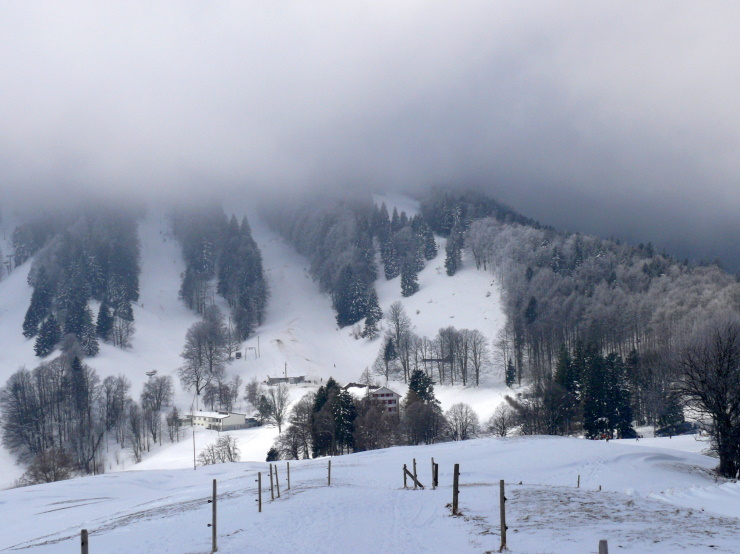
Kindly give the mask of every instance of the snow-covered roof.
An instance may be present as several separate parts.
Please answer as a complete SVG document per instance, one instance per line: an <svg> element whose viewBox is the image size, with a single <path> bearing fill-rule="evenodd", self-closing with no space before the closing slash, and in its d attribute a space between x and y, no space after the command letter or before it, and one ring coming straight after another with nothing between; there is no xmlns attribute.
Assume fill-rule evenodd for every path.
<svg viewBox="0 0 740 554"><path fill-rule="evenodd" d="M206 417L210 418L223 419L229 417L230 415L245 416L245 414L234 413L220 412L214 412L198 411L193 414L193 417Z"/></svg>
<svg viewBox="0 0 740 554"><path fill-rule="evenodd" d="M391 393L395 395L400 397L401 395L390 389L387 387L383 386L373 391L372 390L370 394L374 396L375 395L382 393L383 394Z"/></svg>

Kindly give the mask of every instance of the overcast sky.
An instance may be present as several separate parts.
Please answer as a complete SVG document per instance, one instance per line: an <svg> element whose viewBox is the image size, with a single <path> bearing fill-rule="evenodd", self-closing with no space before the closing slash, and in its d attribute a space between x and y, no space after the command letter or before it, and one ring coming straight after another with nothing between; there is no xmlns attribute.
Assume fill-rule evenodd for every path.
<svg viewBox="0 0 740 554"><path fill-rule="evenodd" d="M542 2L379 0L368 2L193 1L61 2L4 2L0 30L0 199L66 196L77 190L171 195L175 189L191 194L200 187L289 191L311 187L413 188L448 184L481 186L527 215L561 228L621 236L637 242L650 240L682 256L721 257L734 269L740 268L740 7L734 2Z"/></svg>

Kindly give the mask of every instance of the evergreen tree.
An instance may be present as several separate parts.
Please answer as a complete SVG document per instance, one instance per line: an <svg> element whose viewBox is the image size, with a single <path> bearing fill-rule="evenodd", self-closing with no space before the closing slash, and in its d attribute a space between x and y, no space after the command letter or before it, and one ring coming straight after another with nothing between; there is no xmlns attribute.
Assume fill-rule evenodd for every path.
<svg viewBox="0 0 740 554"><path fill-rule="evenodd" d="M516 369L511 358L509 358L506 367L505 374L505 378L506 386L510 388L512 387L516 380Z"/></svg>
<svg viewBox="0 0 740 554"><path fill-rule="evenodd" d="M455 226L449 236L446 245L446 253L445 266L447 275L452 276L462 267L462 248L463 244L462 233L459 228Z"/></svg>
<svg viewBox="0 0 740 554"><path fill-rule="evenodd" d="M570 393L575 393L578 385L573 366L573 361L569 351L565 344L562 344L560 348L556 366L554 380L557 383Z"/></svg>
<svg viewBox="0 0 740 554"><path fill-rule="evenodd" d="M379 334L378 325L379 321L383 318L383 313L379 305L377 294L374 286L370 286L367 297L367 314L365 318L365 323L362 336L371 339L375 339Z"/></svg>
<svg viewBox="0 0 740 554"><path fill-rule="evenodd" d="M336 445L342 450L351 451L354 446L354 422L357 416L357 410L353 396L348 391L340 390L333 399L331 403L331 407L335 428L334 432Z"/></svg>
<svg viewBox="0 0 740 554"><path fill-rule="evenodd" d="M413 393L420 401L429 404L438 403L434 391L434 383L431 377L427 376L425 372L419 369L415 369L411 373L409 380L409 394Z"/></svg>
<svg viewBox="0 0 740 554"><path fill-rule="evenodd" d="M616 430L620 438L631 438L635 436L635 432L632 426L633 421L630 392L626 376L626 365L620 356L615 353L611 353L604 359L607 382L606 409L609 422L609 428Z"/></svg>
<svg viewBox="0 0 740 554"><path fill-rule="evenodd" d="M583 376L582 404L583 410L583 425L588 438L599 438L605 435L609 436L611 432L609 405L609 398L610 388L608 382L608 373L604 359L595 343L589 343L585 350L585 372Z"/></svg>
<svg viewBox="0 0 740 554"><path fill-rule="evenodd" d="M536 321L538 315L537 306L537 302L536 297L532 296L529 301L525 310L524 317L526 324L531 325Z"/></svg>
<svg viewBox="0 0 740 554"><path fill-rule="evenodd" d="M385 203L383 202L380 208L378 218L378 224L375 230L376 235L380 239L381 243L390 236L391 232L391 223L388 210Z"/></svg>
<svg viewBox="0 0 740 554"><path fill-rule="evenodd" d="M418 276L411 262L407 259L404 263L401 270L401 292L403 297L408 297L419 291Z"/></svg>
<svg viewBox="0 0 740 554"><path fill-rule="evenodd" d="M96 327L93 323L93 318L91 310L89 308L85 308L82 325L78 338L83 351L86 356L95 356L99 351L99 347L96 330Z"/></svg>
<svg viewBox="0 0 740 554"><path fill-rule="evenodd" d="M401 265L398 253L392 241L388 239L385 244L384 249L385 253L384 260L384 273L387 280L391 280L399 275L401 270Z"/></svg>
<svg viewBox="0 0 740 554"><path fill-rule="evenodd" d="M332 406L335 398L341 390L337 382L331 376L325 385L320 387L315 395L311 421L311 427L313 455L314 458L331 453L334 445L335 434L334 431L334 417L332 411Z"/></svg>
<svg viewBox="0 0 740 554"><path fill-rule="evenodd" d="M402 228L400 224L400 218L396 207L394 207L391 219L391 229L392 233L394 233L398 231Z"/></svg>
<svg viewBox="0 0 740 554"><path fill-rule="evenodd" d="M35 342L34 349L37 356L44 357L52 352L61 339L61 329L56 319L52 313L42 323Z"/></svg>
<svg viewBox="0 0 740 554"><path fill-rule="evenodd" d="M337 313L336 320L338 325L342 327L356 323L365 317L367 312L367 295L364 284L355 275L351 266L347 265L342 272L334 299L334 306Z"/></svg>
<svg viewBox="0 0 740 554"><path fill-rule="evenodd" d="M53 296L49 279L45 269L42 265L37 272L33 291L30 304L25 316L23 324L23 335L27 338L31 338L37 334L39 325L49 313L52 305Z"/></svg>
<svg viewBox="0 0 740 554"><path fill-rule="evenodd" d="M103 302L100 307L99 310L96 323L96 333L101 340L105 341L109 341L112 332L114 319L110 312L107 302Z"/></svg>
<svg viewBox="0 0 740 554"><path fill-rule="evenodd" d="M436 242L432 230L426 222L421 218L420 229L423 245L424 256L426 260L432 260L437 256L438 250Z"/></svg>

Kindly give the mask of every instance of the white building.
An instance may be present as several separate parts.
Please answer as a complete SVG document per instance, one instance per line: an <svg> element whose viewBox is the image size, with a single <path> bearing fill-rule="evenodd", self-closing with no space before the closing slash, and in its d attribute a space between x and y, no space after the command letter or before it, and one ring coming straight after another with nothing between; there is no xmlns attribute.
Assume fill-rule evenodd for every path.
<svg viewBox="0 0 740 554"><path fill-rule="evenodd" d="M205 427L205 428L220 431L225 431L239 429L244 429L246 426L246 415L244 414L225 412L211 412L199 411L192 414L192 421L193 425Z"/></svg>
<svg viewBox="0 0 740 554"><path fill-rule="evenodd" d="M401 395L384 386L370 392L371 398L378 401L382 406L384 411L395 413L399 413L400 401Z"/></svg>

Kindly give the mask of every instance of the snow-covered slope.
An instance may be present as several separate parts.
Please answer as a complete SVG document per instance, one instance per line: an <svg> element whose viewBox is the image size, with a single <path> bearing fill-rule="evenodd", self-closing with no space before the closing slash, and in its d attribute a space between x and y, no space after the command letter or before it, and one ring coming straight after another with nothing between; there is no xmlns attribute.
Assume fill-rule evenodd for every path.
<svg viewBox="0 0 740 554"><path fill-rule="evenodd" d="M261 380L274 375L306 375L315 385L292 387L293 399L298 398L331 376L343 383L358 379L365 368L371 366L380 348L380 341L355 340L350 329L337 329L329 295L322 294L308 273L308 262L262 223L250 205L241 206L238 201L227 204L227 212L249 217L254 237L262 252L266 274L272 293L265 322L243 346L244 358L230 362L228 372L242 377L245 382L255 376ZM97 370L101 377L123 373L132 381L132 394L137 397L148 371L156 369L160 375L171 375L177 383L176 370L181 363L180 354L187 328L198 319L177 297L184 265L179 244L170 235L161 211L152 207L139 229L142 250L139 304L134 306L136 330L130 349L124 351L102 344L100 355L85 361ZM386 311L394 301L401 300L419 335L434 336L441 327L478 329L493 340L504 322L497 288L486 273L477 271L469 264L452 279L443 272L444 249L441 241L439 257L429 262L419 276L420 291L409 299L400 296L400 276L388 282L382 277L376 282L381 306ZM33 352L33 340L24 339L20 331L32 290L27 283L30 260L0 283L0 383L20 366L32 368L40 362ZM486 377L486 386L479 388L437 387L437 394L445 408L458 401L469 402L485 420L506 393L500 372ZM419 209L416 202L401 195L377 196L377 202L385 201L391 211L395 207L412 215ZM191 409L192 395L178 388L175 402L185 413ZM19 475L19 469L2 473L0 487L7 486ZM406 391L403 383L390 383L391 388L402 394ZM131 463L121 453L122 461L117 467L129 467ZM0 464L11 459L4 451L0 456ZM267 428L273 439L278 430ZM264 459L265 449L254 460Z"/></svg>
<svg viewBox="0 0 740 554"><path fill-rule="evenodd" d="M708 552L738 552L740 541L736 531L740 504L716 503L719 494L740 494L740 484L715 485L707 470L715 461L698 454L575 439L530 437L507 439L486 439L429 446L396 448L332 458L332 483L327 487L327 459L291 462L291 490L287 490L286 462L277 463L282 496L271 502L266 463L238 463L192 469L118 473L0 492L0 504L12 508L3 511L4 528L13 531L0 534L0 550L29 548L36 552L69 552L77 548L81 528L89 530L91 552L210 552L211 542L211 506L208 502L214 478L218 480L218 552L493 552L499 548L499 479L506 480L508 547L514 553L595 553L599 539L608 539L610 551L641 553ZM417 459L419 479L426 490L403 490L402 467ZM460 517L450 517L453 466L460 463ZM440 488L434 491L429 488L431 457L440 465ZM256 472L262 471L263 513L257 513ZM679 494L691 499L681 508L672 503Z"/></svg>

